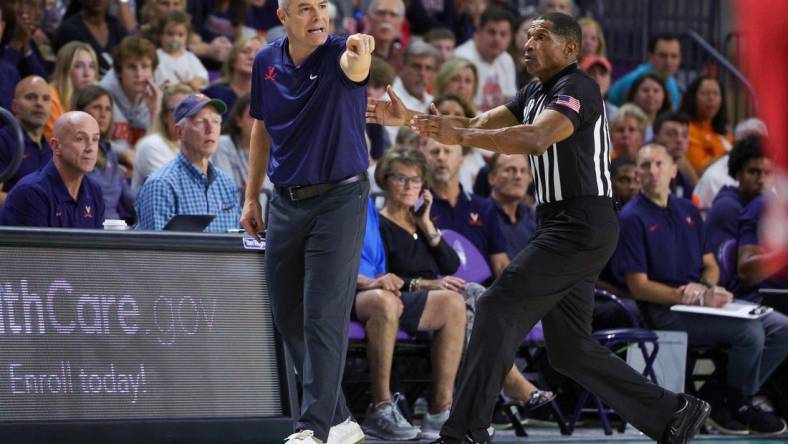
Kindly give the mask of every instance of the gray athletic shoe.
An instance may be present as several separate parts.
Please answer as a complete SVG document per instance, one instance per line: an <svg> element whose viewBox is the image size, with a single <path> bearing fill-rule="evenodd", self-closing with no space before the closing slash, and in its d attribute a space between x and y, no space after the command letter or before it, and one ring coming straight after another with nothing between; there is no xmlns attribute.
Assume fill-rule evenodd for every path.
<svg viewBox="0 0 788 444"><path fill-rule="evenodd" d="M421 440L427 440L431 441L439 439L440 434L440 430L449 417L449 410L433 415L427 412L423 418L421 428Z"/></svg>
<svg viewBox="0 0 788 444"><path fill-rule="evenodd" d="M397 405L400 396L397 392L389 402L377 409L370 407L362 424L362 428L365 434L384 440L400 441L401 440L413 440L418 438L420 434L419 428L415 427L404 418Z"/></svg>

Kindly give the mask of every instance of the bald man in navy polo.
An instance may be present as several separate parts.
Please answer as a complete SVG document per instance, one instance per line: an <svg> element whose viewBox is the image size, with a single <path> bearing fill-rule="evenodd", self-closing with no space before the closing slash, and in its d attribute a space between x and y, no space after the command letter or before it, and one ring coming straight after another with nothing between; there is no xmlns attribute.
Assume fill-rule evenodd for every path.
<svg viewBox="0 0 788 444"><path fill-rule="evenodd" d="M300 416L294 426L296 432L286 439L290 444L303 443L356 444L365 438L361 429L352 419L340 388L347 345L347 333L365 227L369 182L366 175L368 156L365 138L366 85L375 41L371 36L360 34L343 37L328 34L328 0L280 0L277 15L286 30L286 36L272 42L258 53L254 61L250 113L255 119L251 135L248 183L241 223L249 235L256 236L265 226L258 197L266 171L276 190L270 204L267 225L266 275L275 323L296 366L303 388Z"/></svg>
<svg viewBox="0 0 788 444"><path fill-rule="evenodd" d="M52 142L53 158L41 169L25 177L11 190L0 213L0 225L42 227L75 228L101 228L104 217L104 202L100 187L85 175L94 169L97 157L100 132L98 125L94 118L88 114L80 111L64 113L56 120Z"/></svg>

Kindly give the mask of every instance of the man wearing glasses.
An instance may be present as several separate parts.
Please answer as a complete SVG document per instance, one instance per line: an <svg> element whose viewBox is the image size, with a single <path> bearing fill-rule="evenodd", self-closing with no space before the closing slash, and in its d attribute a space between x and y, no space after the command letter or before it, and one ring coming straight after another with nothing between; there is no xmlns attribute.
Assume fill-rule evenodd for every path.
<svg viewBox="0 0 788 444"><path fill-rule="evenodd" d="M403 65L403 57L404 49L400 40L402 24L405 16L405 6L402 0L373 0L368 7L366 16L369 27L369 33L375 40L375 50L372 55L379 57L388 63L396 72L400 72Z"/></svg>
<svg viewBox="0 0 788 444"><path fill-rule="evenodd" d="M186 97L175 108L176 133L181 141L181 149L176 157L150 176L141 188L135 207L140 220L136 229L147 230L162 230L171 218L179 214L213 214L215 218L207 228L207 232L225 232L229 229L237 228L240 215L240 201L236 185L230 177L215 167L208 159L216 152L221 128L221 115L226 109L224 102L199 94Z"/></svg>

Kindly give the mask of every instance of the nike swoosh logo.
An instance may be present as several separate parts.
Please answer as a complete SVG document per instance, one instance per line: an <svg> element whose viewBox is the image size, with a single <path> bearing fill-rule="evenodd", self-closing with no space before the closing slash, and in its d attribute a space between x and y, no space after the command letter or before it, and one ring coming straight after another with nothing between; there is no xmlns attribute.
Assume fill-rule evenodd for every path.
<svg viewBox="0 0 788 444"><path fill-rule="evenodd" d="M317 75L311 75L310 73L309 78L311 80L313 80L317 78L319 76Z"/></svg>

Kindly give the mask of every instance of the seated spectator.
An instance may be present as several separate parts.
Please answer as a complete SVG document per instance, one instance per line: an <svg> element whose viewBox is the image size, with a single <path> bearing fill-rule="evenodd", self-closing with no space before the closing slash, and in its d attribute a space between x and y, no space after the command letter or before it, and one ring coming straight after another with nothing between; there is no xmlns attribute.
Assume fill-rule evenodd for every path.
<svg viewBox="0 0 788 444"><path fill-rule="evenodd" d="M608 117L614 116L618 112L619 107L611 103L608 97L608 93L611 83L612 66L607 58L603 56L590 55L586 57L580 62L579 67L589 75L593 79L596 81L600 88L601 95L605 98L605 112Z"/></svg>
<svg viewBox="0 0 788 444"><path fill-rule="evenodd" d="M475 100L477 106L481 111L486 111L508 102L517 92L515 65L511 55L507 52L512 36L512 31L514 19L508 11L496 6L490 6L481 16L480 27L476 30L472 39L456 48L455 56L467 59L475 65L478 73L479 81L479 86Z"/></svg>
<svg viewBox="0 0 788 444"><path fill-rule="evenodd" d="M686 157L688 146L688 133L689 117L681 113L669 112L659 116L654 123L654 143L665 146L678 168L676 176L670 183L671 194L678 197L694 200L693 194L694 186L697 181L697 175L694 169Z"/></svg>
<svg viewBox="0 0 788 444"><path fill-rule="evenodd" d="M724 186L716 196L706 218L705 228L711 250L716 253L720 245L727 240L736 238L739 231L739 217L746 206L754 199L768 189L767 185L771 172L771 162L765 156L762 140L757 137L749 137L737 142L730 154L729 161L729 175L737 181L738 186Z"/></svg>
<svg viewBox="0 0 788 444"><path fill-rule="evenodd" d="M507 257L514 258L527 245L537 228L535 210L523 203L527 196L527 190L532 178L530 171L530 166L526 157L521 155L503 155L495 153L490 163L489 182L491 186L491 200L496 209L500 227L505 241Z"/></svg>
<svg viewBox="0 0 788 444"><path fill-rule="evenodd" d="M457 7L459 3L453 0L410 0L407 5L406 13L406 17L410 33L416 35L427 35L431 31L437 29L445 29L452 33L452 40L454 40L454 33L446 28L451 26L457 21Z"/></svg>
<svg viewBox="0 0 788 444"><path fill-rule="evenodd" d="M225 110L225 104L221 101L198 94L187 97L179 103L175 111L176 133L181 142L181 149L176 158L154 173L146 180L138 195L136 209L139 220L137 230L162 230L172 217L181 214L210 214L216 217L206 229L209 232L226 232L239 227L240 213L240 198L237 188L230 177L216 168L209 160L217 149L221 125L221 115Z"/></svg>
<svg viewBox="0 0 788 444"><path fill-rule="evenodd" d="M613 196L617 203L622 208L640 192L640 184L637 175L637 168L634 161L624 157L620 157L613 160L610 167L612 180Z"/></svg>
<svg viewBox="0 0 788 444"><path fill-rule="evenodd" d="M113 69L106 74L99 84L112 95L113 105L113 130L110 138L114 149L132 165L134 154L133 147L152 125L160 108L161 92L154 80L154 74L158 61L155 46L150 42L140 37L132 36L123 39L113 52Z"/></svg>
<svg viewBox="0 0 788 444"><path fill-rule="evenodd" d="M158 23L161 18L166 16L173 11L177 11L186 12L186 0L148 0L144 2L140 12L141 23L139 27L139 34L147 39L151 41L156 41L158 32ZM229 51L230 44L228 43L227 47Z"/></svg>
<svg viewBox="0 0 788 444"><path fill-rule="evenodd" d="M454 57L454 51L456 44L456 38L454 34L451 30L444 28L436 28L431 30L424 35L424 41L434 47L438 51L439 57L439 61L438 66L440 66L446 61Z"/></svg>
<svg viewBox="0 0 788 444"><path fill-rule="evenodd" d="M366 17L368 28L364 31L375 38L375 46L373 54L387 62L393 68L395 72L399 72L403 65L403 60L405 45L403 45L401 32L405 13L405 5L402 0L372 0L368 5L366 12Z"/></svg>
<svg viewBox="0 0 788 444"><path fill-rule="evenodd" d="M463 163L459 174L461 183L464 189L473 190L476 182L478 182L480 173L487 165L487 158L491 157L493 153L489 151L467 146L463 146ZM448 94L438 98L433 102L440 114L445 115L450 115L468 118L473 118L475 115L472 106L459 97L453 94ZM486 182L486 170L484 179Z"/></svg>
<svg viewBox="0 0 788 444"><path fill-rule="evenodd" d="M244 196L248 174L249 151L253 119L249 114L250 100L250 95L246 94L238 99L228 115L228 119L224 124L223 133L219 139L219 147L211 160L216 168L222 171L232 178L238 188L240 196Z"/></svg>
<svg viewBox="0 0 788 444"><path fill-rule="evenodd" d="M729 155L725 154L707 167L698 181L694 190L694 194L699 198L699 206L702 211L708 210L717 194L721 188L728 185L737 186L735 179L730 176L728 171ZM767 130L763 121L757 118L749 118L737 124L734 133L734 140L739 141L748 137L755 136L764 138L768 136Z"/></svg>
<svg viewBox="0 0 788 444"><path fill-rule="evenodd" d="M576 20L580 26L582 34L581 47L579 58L580 63L587 57L591 56L606 57L606 43L603 30L599 22L590 17L583 17Z"/></svg>
<svg viewBox="0 0 788 444"><path fill-rule="evenodd" d="M463 159L461 145L443 145L429 138L424 148L434 182L431 192L434 197L432 208L432 221L439 229L455 231L469 241L481 254L492 274L486 280L475 283L488 284L502 273L511 261L507 255L505 242L494 207L488 199L481 198L464 190L459 180L459 172ZM551 392L539 390L531 384L514 365L506 375L503 386L503 393L508 397L521 402L528 408L532 409L551 401L555 395Z"/></svg>
<svg viewBox="0 0 788 444"><path fill-rule="evenodd" d="M261 37L254 36L238 40L232 47L226 60L222 66L222 77L205 89L203 93L209 97L221 100L231 109L238 97L251 93L252 68L255 56L266 43Z"/></svg>
<svg viewBox="0 0 788 444"><path fill-rule="evenodd" d="M101 189L104 201L105 217L109 219L132 219L135 196L120 165L117 153L111 150L109 139L112 123L112 100L108 92L97 85L88 85L75 94L72 103L72 108L77 111L84 111L95 119L99 127L101 137L100 138L95 167L86 175Z"/></svg>
<svg viewBox="0 0 788 444"><path fill-rule="evenodd" d="M115 55L112 50L117 47L126 34L126 32L118 21L109 14L110 0L83 0L71 2L78 6L74 14L66 18L62 23L54 40L55 50L59 51L60 47L71 41L81 41L89 44L97 56L99 65L99 77L103 77L113 66Z"/></svg>
<svg viewBox="0 0 788 444"><path fill-rule="evenodd" d="M156 83L162 87L166 85L185 84L196 91L203 89L208 84L208 72L198 58L191 52L186 47L191 30L191 18L187 13L180 11L173 11L160 20L158 28L158 34L159 47L156 52L159 62L155 72Z"/></svg>
<svg viewBox="0 0 788 444"><path fill-rule="evenodd" d="M21 164L15 174L4 182L0 194L0 205L4 201L8 192L25 176L39 169L48 163L52 157L52 152L43 133L44 126L48 119L51 108L51 98L49 86L43 78L36 76L31 76L23 79L17 84L11 108L22 131L24 148ZM4 171L12 161L18 143L17 134L10 125L0 128L0 171Z"/></svg>
<svg viewBox="0 0 788 444"><path fill-rule="evenodd" d="M647 73L633 83L632 87L628 93L624 103L632 103L636 105L643 111L647 118L647 123L645 137L645 142L651 142L654 134L653 127L655 120L659 114L667 112L671 110L671 105L670 98L663 80L658 74L652 73Z"/></svg>
<svg viewBox="0 0 788 444"><path fill-rule="evenodd" d="M88 113L74 111L63 114L56 123L52 145L53 157L43 168L23 178L8 195L4 205L0 211L0 225L13 226L71 228L101 228L104 220L104 203L100 187L85 175L95 166L100 134L98 124Z"/></svg>
<svg viewBox="0 0 788 444"><path fill-rule="evenodd" d="M202 24L200 32L203 41L209 42L218 37L223 37L232 42L236 41L242 37L242 31L246 16L248 5L247 1L243 0L216 0L212 2L206 2L208 6L206 15Z"/></svg>
<svg viewBox="0 0 788 444"><path fill-rule="evenodd" d="M714 255L709 251L700 215L696 207L686 200L671 197L669 191L670 180L676 173L677 168L666 148L660 145L646 145L638 150L636 157L643 191L620 213L621 229L620 241L612 259L614 272L623 278L632 295L640 302L645 315L654 329L687 331L690 346L704 344L723 344L729 346L726 383L716 384L712 381L705 383L699 394L712 405L710 424L722 432L734 434L759 433L783 433L786 424L773 414L759 409L751 404L751 398L788 354L788 318L775 312L754 320L670 311L670 305L683 304L721 307L732 300L732 294L717 285L719 270Z"/></svg>
<svg viewBox="0 0 788 444"><path fill-rule="evenodd" d="M424 418L421 433L423 439L436 439L441 427L448 417L456 375L465 340L465 301L460 293L465 284L463 280L451 276L459 266L460 260L430 219L432 196L426 188L428 170L423 154L414 150L391 149L382 157L375 174L375 180L386 193L386 206L381 210L378 230L365 237L364 250L370 250L375 244L384 251L377 253L378 263L362 264L358 281L358 292L354 305L354 317L366 325L367 351L370 364L372 401L362 426L366 434L385 440L417 439L420 431L402 416L389 390L392 358L398 328L414 335L417 331L432 331L433 385L430 406ZM424 200L422 211L414 213L414 206L421 196ZM376 226L377 216L371 213L368 222ZM374 213L374 204L369 204L369 211ZM362 262L370 255L362 254Z"/></svg>
<svg viewBox="0 0 788 444"><path fill-rule="evenodd" d="M0 76L3 80L0 84L0 107L7 109L11 108L10 104L13 97L16 86L20 79L17 67L6 59L5 51L0 51ZM3 19L3 8L0 6L0 36L4 35L5 27L5 23Z"/></svg>
<svg viewBox="0 0 788 444"><path fill-rule="evenodd" d="M187 86L178 84L165 88L162 97L162 109L155 121L151 132L140 140L135 146L134 168L131 183L132 191L137 194L148 176L175 158L179 149L179 144L175 127L176 123L174 116L175 109L180 102L188 96L194 94L194 90Z"/></svg>
<svg viewBox="0 0 788 444"><path fill-rule="evenodd" d="M375 99L381 99L386 93L387 87L392 84L396 76L391 66L383 60L373 55L371 63L367 91L368 98ZM370 157L373 161L381 158L385 150L389 148L395 141L391 139L389 134L382 125L366 123L366 133L369 140L369 145ZM374 167L370 173L374 175Z"/></svg>
<svg viewBox="0 0 788 444"><path fill-rule="evenodd" d="M439 58L439 53L435 48L428 44L416 41L411 44L404 53L403 65L399 72L399 76L394 80L393 87L394 91L402 100L406 107L421 112L427 112L434 96L428 94L428 89L432 88L435 79Z"/></svg>
<svg viewBox="0 0 788 444"><path fill-rule="evenodd" d="M609 122L611 143L613 147L611 154L612 159L623 157L634 161L637 149L644 144L647 121L647 118L640 108L633 104L624 104L612 118Z"/></svg>
<svg viewBox="0 0 788 444"><path fill-rule="evenodd" d="M690 116L689 135L689 145L687 153L687 157L699 176L711 163L731 150L733 139L727 128L728 123L724 92L718 80L708 76L698 76L688 87L681 103L681 111Z"/></svg>
<svg viewBox="0 0 788 444"><path fill-rule="evenodd" d="M453 58L443 63L437 75L436 82L436 96L440 97L452 94L457 96L468 104L476 116L477 112L475 102L475 98L477 94L478 84L478 75L475 65L469 61L461 58Z"/></svg>
<svg viewBox="0 0 788 444"><path fill-rule="evenodd" d="M98 64L95 53L89 44L77 41L72 41L63 46L58 52L54 72L51 79L50 93L52 100L52 108L49 119L44 128L44 133L48 139L53 136L54 124L58 117L64 112L71 110L72 96L81 89L95 82L98 78Z"/></svg>
<svg viewBox="0 0 788 444"><path fill-rule="evenodd" d="M673 109L677 110L682 97L675 76L681 64L681 46L678 37L672 34L659 34L649 39L648 50L648 61L642 64L619 79L614 83L608 93L608 97L611 102L618 106L622 105L634 82L644 74L655 72L664 78Z"/></svg>
<svg viewBox="0 0 788 444"><path fill-rule="evenodd" d="M763 232L761 225L764 207L768 197L774 196L767 193L757 197L744 207L738 221L738 229L737 238L738 248L737 275L740 283L736 296L758 303L763 303L763 298L757 291L762 288L779 289L788 289L788 282L785 268L777 261L773 260L778 253L767 248L760 239ZM773 298L772 306L784 314L788 314L788 301L783 298Z"/></svg>
<svg viewBox="0 0 788 444"><path fill-rule="evenodd" d="M7 1L0 3L4 23L0 28L0 59L17 70L17 75L12 77L8 80L17 80L34 75L47 78L51 70L51 63L47 63L33 36L39 31L45 7L45 0L32 0L30 1ZM6 82L5 76L0 84ZM8 87L13 88L15 83Z"/></svg>
<svg viewBox="0 0 788 444"><path fill-rule="evenodd" d="M206 20L212 9L213 5L213 1L198 0L185 2L185 10L192 16L193 31L190 37L189 48L194 54L198 56L205 65L207 69L212 70L220 69L222 65L227 59L229 53L233 45L233 40L224 35L220 35L208 40L203 40L202 33Z"/></svg>
<svg viewBox="0 0 788 444"><path fill-rule="evenodd" d="M403 102L407 108L420 112L428 112L434 97L427 92L433 85L438 64L439 55L436 49L430 45L422 42L413 41L404 54L403 65L392 86L395 93ZM385 127L391 140L395 140L398 129L397 127Z"/></svg>
<svg viewBox="0 0 788 444"><path fill-rule="evenodd" d="M539 0L537 8L540 14L550 13L551 12L564 14L573 17L575 16L575 13L572 0Z"/></svg>
<svg viewBox="0 0 788 444"><path fill-rule="evenodd" d="M250 0L246 14L244 24L244 32L252 31L251 33L264 35L267 31L281 24L276 15L276 11L278 8L278 2L263 0ZM331 5L329 2L329 16L331 13ZM329 29L329 33L333 34L335 32Z"/></svg>
<svg viewBox="0 0 788 444"><path fill-rule="evenodd" d="M534 78L527 70L525 65L524 50L528 37L527 32L533 20L534 15L520 16L516 19L514 29L515 31L514 36L509 46L508 51L514 61L516 73L516 85L518 90L528 84Z"/></svg>
<svg viewBox="0 0 788 444"><path fill-rule="evenodd" d="M492 3L488 0L466 0L458 3L459 14L453 26L453 31L457 39L457 45L462 44L473 38L475 31L480 28L480 21L482 15Z"/></svg>

